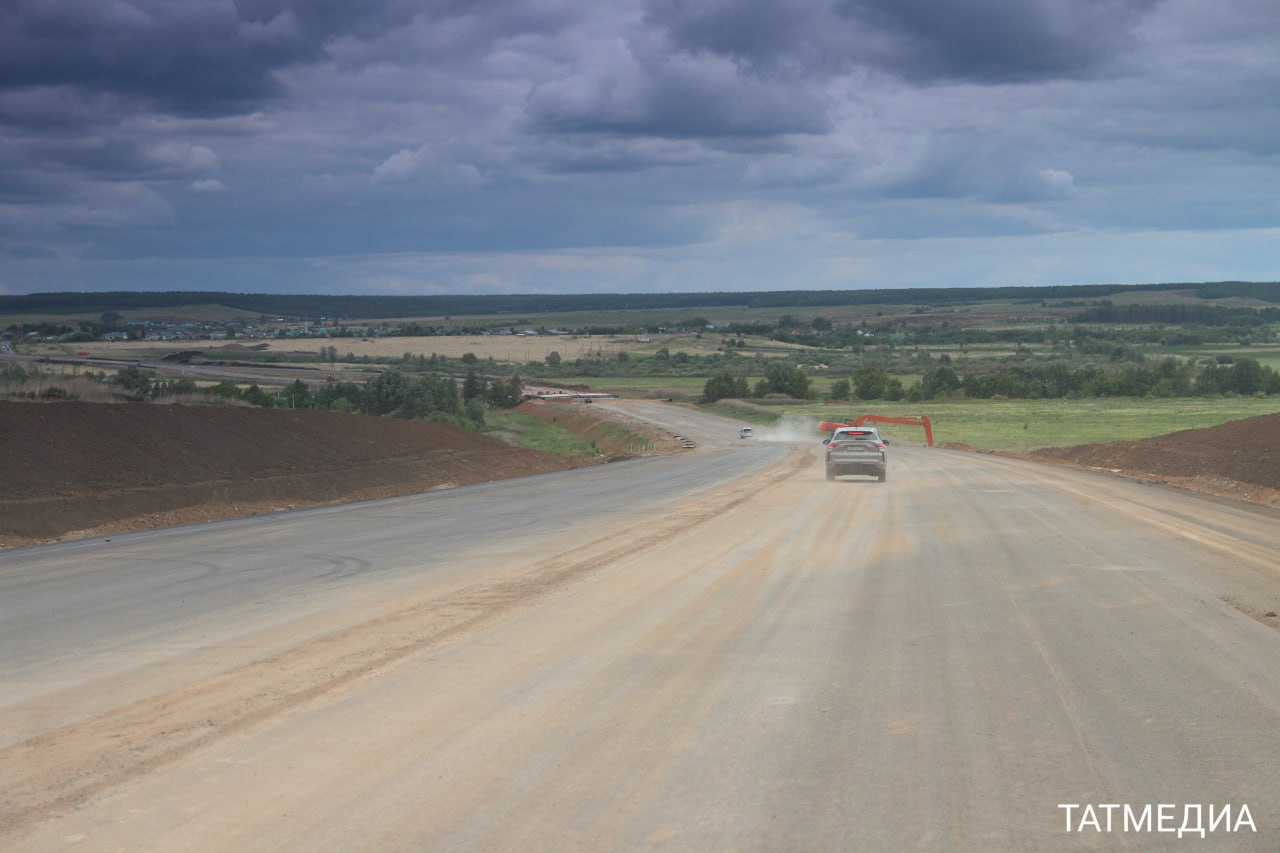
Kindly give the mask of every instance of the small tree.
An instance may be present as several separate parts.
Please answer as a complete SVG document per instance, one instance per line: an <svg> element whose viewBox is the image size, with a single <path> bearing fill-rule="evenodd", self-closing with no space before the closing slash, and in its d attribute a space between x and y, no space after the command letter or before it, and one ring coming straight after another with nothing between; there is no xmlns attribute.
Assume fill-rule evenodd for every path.
<svg viewBox="0 0 1280 853"><path fill-rule="evenodd" d="M750 390L746 379L742 377L734 377L726 371L710 379L705 383L701 402L711 403L721 399L731 398L742 399L750 396Z"/></svg>
<svg viewBox="0 0 1280 853"><path fill-rule="evenodd" d="M130 365L119 370L112 381L121 387L125 393L126 398L137 401L144 399L153 392L153 379L151 374L142 370L136 366Z"/></svg>
<svg viewBox="0 0 1280 853"><path fill-rule="evenodd" d="M297 379L285 389L284 398L287 402L290 408L310 408L313 404L313 396L308 385L301 380Z"/></svg>
<svg viewBox="0 0 1280 853"><path fill-rule="evenodd" d="M486 402L492 407L506 408L510 398L507 385L503 380L498 379L491 382L486 390Z"/></svg>
<svg viewBox="0 0 1280 853"><path fill-rule="evenodd" d="M856 392L857 397L862 400L868 400L883 399L888 378L885 371L877 367L864 367L855 372Z"/></svg>
<svg viewBox="0 0 1280 853"><path fill-rule="evenodd" d="M931 399L945 396L959 389L962 385L962 381L956 372L950 367L941 366L925 375L920 384L920 390L923 397Z"/></svg>
<svg viewBox="0 0 1280 853"><path fill-rule="evenodd" d="M463 384L463 399L468 402L482 396L484 391L484 384L474 370L468 372Z"/></svg>
<svg viewBox="0 0 1280 853"><path fill-rule="evenodd" d="M783 394L798 399L807 399L810 380L797 366L784 364L774 361L767 365L765 372L766 393Z"/></svg>
<svg viewBox="0 0 1280 853"><path fill-rule="evenodd" d="M255 383L243 391L242 398L253 405L268 408L273 407L275 402L271 395L266 392Z"/></svg>

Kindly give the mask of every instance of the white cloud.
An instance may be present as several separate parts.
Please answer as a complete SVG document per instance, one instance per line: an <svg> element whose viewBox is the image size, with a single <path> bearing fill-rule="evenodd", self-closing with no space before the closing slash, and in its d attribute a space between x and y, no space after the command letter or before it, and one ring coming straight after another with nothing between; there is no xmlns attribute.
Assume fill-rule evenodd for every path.
<svg viewBox="0 0 1280 853"><path fill-rule="evenodd" d="M486 179L478 167L471 163L458 161L439 156L432 146L425 145L414 151L402 149L375 166L372 172L372 178L375 183L395 184L421 180L458 186L476 187L485 183Z"/></svg>

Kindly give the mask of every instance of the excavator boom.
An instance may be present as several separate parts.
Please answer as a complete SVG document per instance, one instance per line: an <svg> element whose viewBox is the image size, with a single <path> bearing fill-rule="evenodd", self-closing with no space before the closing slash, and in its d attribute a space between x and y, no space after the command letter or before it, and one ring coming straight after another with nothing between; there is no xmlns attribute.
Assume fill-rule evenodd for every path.
<svg viewBox="0 0 1280 853"><path fill-rule="evenodd" d="M847 421L824 421L819 424L819 430L823 432L833 432L840 427L853 426L861 426L867 423L890 423L923 426L925 433L927 446L933 446L933 440L931 422L927 416L896 417L867 414Z"/></svg>

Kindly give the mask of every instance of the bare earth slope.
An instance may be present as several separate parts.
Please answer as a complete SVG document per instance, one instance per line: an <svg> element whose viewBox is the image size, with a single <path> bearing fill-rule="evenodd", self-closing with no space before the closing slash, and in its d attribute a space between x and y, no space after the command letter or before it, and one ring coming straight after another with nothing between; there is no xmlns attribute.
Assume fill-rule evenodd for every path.
<svg viewBox="0 0 1280 853"><path fill-rule="evenodd" d="M576 467L588 462L514 448L487 437L444 425L319 411L123 404L0 402L0 454L3 481L0 491L0 548L62 537L225 518L335 501L382 497Z"/></svg>
<svg viewBox="0 0 1280 853"><path fill-rule="evenodd" d="M1280 414L1270 414L1227 423L1213 428L1186 430L1139 441L1125 441L1040 450L1032 458L1086 467L1101 469L1136 478L1159 481L1186 488L1280 507Z"/></svg>

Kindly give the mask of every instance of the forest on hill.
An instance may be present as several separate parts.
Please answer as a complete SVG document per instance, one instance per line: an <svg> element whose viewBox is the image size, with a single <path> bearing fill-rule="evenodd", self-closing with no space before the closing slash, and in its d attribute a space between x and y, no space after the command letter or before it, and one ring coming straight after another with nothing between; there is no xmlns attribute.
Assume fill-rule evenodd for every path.
<svg viewBox="0 0 1280 853"><path fill-rule="evenodd" d="M1109 284L1025 287L939 288L843 290L798 290L747 292L717 291L668 293L499 294L406 296L238 293L211 291L164 291L56 292L0 296L0 314L98 314L136 309L175 308L187 305L220 305L240 311L289 318L320 318L353 319L651 309L677 309L733 306L755 308L797 308L866 305L906 305L922 303L938 306L956 305L995 300L1033 302L1070 299L1100 299L1126 293L1189 291L1206 300L1242 297L1280 304L1280 282L1214 282L1129 285Z"/></svg>

